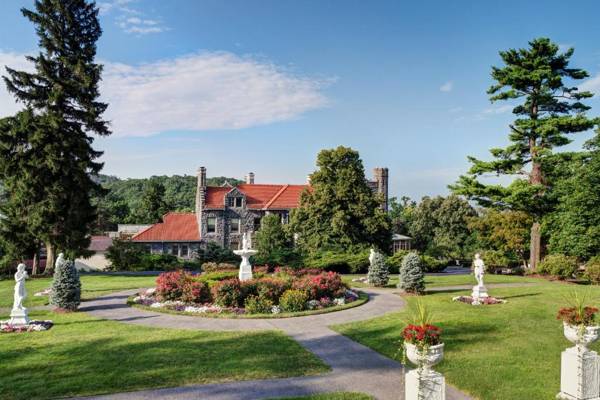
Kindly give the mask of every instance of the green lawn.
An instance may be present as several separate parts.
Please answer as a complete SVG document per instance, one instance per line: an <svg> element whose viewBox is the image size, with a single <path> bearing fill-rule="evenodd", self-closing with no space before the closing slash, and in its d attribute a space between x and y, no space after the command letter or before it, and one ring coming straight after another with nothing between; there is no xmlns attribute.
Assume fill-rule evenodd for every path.
<svg viewBox="0 0 600 400"><path fill-rule="evenodd" d="M82 290L82 300L98 297L113 292L130 289L135 289L145 287L151 287L155 285L156 276L129 276L81 274ZM51 286L52 278L43 278L27 279L26 286L28 296L25 301L26 307L37 306L47 304L48 300L48 296L34 297L34 293L41 291ZM13 300L14 280L10 279L0 280L0 307L11 307Z"/></svg>
<svg viewBox="0 0 600 400"><path fill-rule="evenodd" d="M270 400L371 400L374 398L365 394L360 393L348 392L333 392L331 393L327 393L308 396L300 397L289 397L274 399Z"/></svg>
<svg viewBox="0 0 600 400"><path fill-rule="evenodd" d="M562 324L556 320L557 309L565 305L562 297L572 290L591 291L597 305L600 298L600 287L579 286L528 278L539 284L532 286L517 288L498 288L490 290L491 295L508 299L508 304L476 307L451 301L452 296L469 292L435 293L420 297L435 312L435 320L443 329L443 337L445 344L445 361L437 368L445 374L448 382L473 395L485 400L544 399L554 399L559 390L560 382L560 352L570 345L562 333ZM337 326L336 330L390 357L401 359L397 352L405 311L366 321ZM407 302L415 302L417 297L407 296ZM439 278L431 278L437 283Z"/></svg>
<svg viewBox="0 0 600 400"><path fill-rule="evenodd" d="M433 276L426 276L425 280L427 287L436 287L462 285L475 285L476 283L475 279L472 274L470 275L455 275ZM534 278L530 278L518 276L497 275L487 274L484 279L486 283L511 283L534 282L538 281ZM344 282L354 287L369 287L365 284L360 282L352 282L352 279L357 278L364 277L367 275L361 274L347 274L343 276ZM390 276L390 281L387 287L395 288L398 283L398 275L396 274Z"/></svg>
<svg viewBox="0 0 600 400"><path fill-rule="evenodd" d="M219 332L151 328L95 319L83 313L57 314L47 311L31 312L31 317L37 319L53 319L56 325L50 331L25 334L0 334L0 399L40 399L98 394L192 384L295 376L322 373L329 369L318 358L282 333L271 331L253 333Z"/></svg>

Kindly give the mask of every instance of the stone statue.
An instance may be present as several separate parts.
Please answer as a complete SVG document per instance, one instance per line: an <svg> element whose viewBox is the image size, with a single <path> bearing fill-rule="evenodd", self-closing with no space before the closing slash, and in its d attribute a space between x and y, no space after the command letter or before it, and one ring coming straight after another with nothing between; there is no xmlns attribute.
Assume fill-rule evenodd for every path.
<svg viewBox="0 0 600 400"><path fill-rule="evenodd" d="M252 267L249 258L257 253L257 251L251 249L251 245L249 237L246 231L242 236L242 249L234 251L234 254L238 255L243 259L240 265L239 276L239 280L244 281L252 279L253 276L252 271Z"/></svg>
<svg viewBox="0 0 600 400"><path fill-rule="evenodd" d="M247 232L244 232L242 236L242 249L244 250L248 250L249 248L249 246L247 236Z"/></svg>
<svg viewBox="0 0 600 400"><path fill-rule="evenodd" d="M372 247L370 250L369 260L369 264L372 265L373 265L374 260L376 252Z"/></svg>
<svg viewBox="0 0 600 400"><path fill-rule="evenodd" d="M25 279L27 279L28 275L25 269L27 267L22 263L18 265L14 278L15 280L14 297L14 301L12 310L10 316L9 324L14 326L23 325L27 325L30 321L28 317L27 309L23 306L23 302L26 297Z"/></svg>
<svg viewBox="0 0 600 400"><path fill-rule="evenodd" d="M472 304L477 305L481 304L479 300L489 297L487 289L484 285L483 277L484 277L485 266L484 262L481 258L480 254L476 254L475 259L473 263L474 269L474 274L477 281L477 285L473 287L472 294Z"/></svg>
<svg viewBox="0 0 600 400"><path fill-rule="evenodd" d="M64 255L61 251L58 256L55 262L55 269L58 269L59 266L63 265L65 261L64 256Z"/></svg>

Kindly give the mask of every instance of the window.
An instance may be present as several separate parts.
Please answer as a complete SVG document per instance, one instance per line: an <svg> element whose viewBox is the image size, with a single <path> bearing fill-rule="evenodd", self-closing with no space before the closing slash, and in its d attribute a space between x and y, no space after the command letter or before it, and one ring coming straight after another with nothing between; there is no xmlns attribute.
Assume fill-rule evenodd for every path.
<svg viewBox="0 0 600 400"><path fill-rule="evenodd" d="M235 199L235 207L241 208L243 205L243 199L242 197L238 197L236 198Z"/></svg>
<svg viewBox="0 0 600 400"><path fill-rule="evenodd" d="M240 231L240 219L238 218L232 218L230 221L230 232L233 233L239 233Z"/></svg>
<svg viewBox="0 0 600 400"><path fill-rule="evenodd" d="M281 223L283 224L287 224L289 221L289 216L288 212L285 212L281 214Z"/></svg>
<svg viewBox="0 0 600 400"><path fill-rule="evenodd" d="M207 233L215 233L216 231L216 217L208 217L207 220Z"/></svg>
<svg viewBox="0 0 600 400"><path fill-rule="evenodd" d="M175 256L179 255L178 254L178 248L179 246L175 244L174 244L170 246L169 253Z"/></svg>
<svg viewBox="0 0 600 400"><path fill-rule="evenodd" d="M228 207L232 207L241 208L243 205L243 198L241 197L229 197L226 199L226 203Z"/></svg>
<svg viewBox="0 0 600 400"><path fill-rule="evenodd" d="M260 229L261 223L261 219L260 217L256 217L255 219L254 217L254 224L253 222L254 227L254 231L258 231Z"/></svg>
<svg viewBox="0 0 600 400"><path fill-rule="evenodd" d="M188 257L189 249L187 244L183 244L181 245L180 246L180 252L179 257Z"/></svg>

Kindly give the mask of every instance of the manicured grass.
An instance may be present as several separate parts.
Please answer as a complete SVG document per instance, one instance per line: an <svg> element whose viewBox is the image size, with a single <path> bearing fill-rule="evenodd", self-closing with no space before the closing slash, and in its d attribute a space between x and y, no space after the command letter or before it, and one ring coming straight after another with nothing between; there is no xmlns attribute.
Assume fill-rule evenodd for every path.
<svg viewBox="0 0 600 400"><path fill-rule="evenodd" d="M82 299L85 300L97 297L114 292L131 289L136 289L146 287L150 287L155 286L156 276L136 276L114 275L105 275L81 274L82 290ZM28 307L44 305L48 303L48 296L34 297L34 293L41 291L51 286L52 278L42 278L28 279L26 283L27 297L24 304ZM0 280L0 307L11 307L13 300L14 280L10 279Z"/></svg>
<svg viewBox="0 0 600 400"><path fill-rule="evenodd" d="M331 393L327 393L308 396L298 397L289 397L274 399L270 400L371 400L374 398L365 394L360 393L348 392L333 392Z"/></svg>
<svg viewBox="0 0 600 400"><path fill-rule="evenodd" d="M419 298L431 308L435 315L434 321L443 329L443 339L445 343L445 361L437 367L453 385L481 399L492 400L534 399L539 400L554 399L560 388L560 352L571 345L563 336L561 322L556 320L556 314L559 308L565 305L564 296L573 290L580 292L590 291L596 306L600 297L600 287L581 286L535 279L536 285L518 288L498 288L489 290L491 295L508 299L508 304L474 307L467 304L450 301L453 296L470 292L434 293ZM406 316L406 311L362 322L336 326L336 330L390 357L401 360L398 351L400 336ZM407 296L406 300L411 304L418 300L416 296ZM592 348L600 348L597 343Z"/></svg>
<svg viewBox="0 0 600 400"><path fill-rule="evenodd" d="M0 334L0 399L42 399L71 396L78 396L193 384L318 374L329 370L318 358L282 333L270 331L248 333L236 332L214 332L151 328L95 319L83 313L57 314L47 311L31 312L32 319L53 319L56 325L48 331L23 334Z"/></svg>
<svg viewBox="0 0 600 400"><path fill-rule="evenodd" d="M308 310L297 312L287 312L276 314L256 314L210 313L203 314L195 313L190 313L162 308L154 308L134 303L133 300L133 296L128 299L128 305L149 311L192 316L196 317L213 318L248 319L270 319L295 317L322 314L339 311L356 307L365 304L369 299L368 295L358 291L359 297L356 301L339 306L328 307L324 309Z"/></svg>
<svg viewBox="0 0 600 400"><path fill-rule="evenodd" d="M475 285L476 283L475 279L472 274L468 275L447 275L437 276L427 275L425 279L426 286L431 288L436 287L462 285ZM485 283L522 283L537 282L539 279L519 276L485 274ZM357 278L364 277L367 275L355 274L342 275L344 282L353 287L367 287L369 286L361 282L352 282L352 279ZM394 288L398 285L398 275L396 274L390 276L390 281L387 287Z"/></svg>

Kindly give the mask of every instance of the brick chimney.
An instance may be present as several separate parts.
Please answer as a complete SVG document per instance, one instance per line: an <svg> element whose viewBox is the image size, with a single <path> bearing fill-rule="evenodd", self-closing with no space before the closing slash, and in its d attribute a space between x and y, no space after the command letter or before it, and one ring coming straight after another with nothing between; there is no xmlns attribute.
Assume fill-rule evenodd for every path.
<svg viewBox="0 0 600 400"><path fill-rule="evenodd" d="M373 173L374 175L374 179L377 184L377 193L383 195L383 202L381 206L383 210L388 211L389 193L388 195L389 189L389 173L388 168L383 168L379 167L374 169Z"/></svg>
<svg viewBox="0 0 600 400"><path fill-rule="evenodd" d="M201 230L201 226L202 212L204 206L206 193L206 167L200 167L197 172L197 187L195 203L195 211L199 229Z"/></svg>
<svg viewBox="0 0 600 400"><path fill-rule="evenodd" d="M254 184L255 182L255 174L253 172L249 172L246 176L245 178L246 184Z"/></svg>

